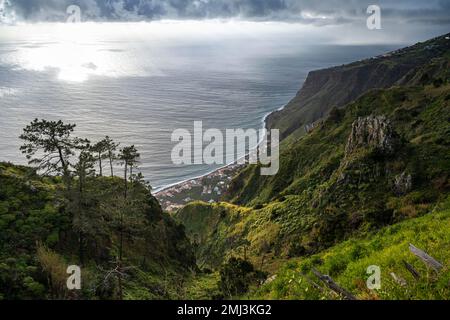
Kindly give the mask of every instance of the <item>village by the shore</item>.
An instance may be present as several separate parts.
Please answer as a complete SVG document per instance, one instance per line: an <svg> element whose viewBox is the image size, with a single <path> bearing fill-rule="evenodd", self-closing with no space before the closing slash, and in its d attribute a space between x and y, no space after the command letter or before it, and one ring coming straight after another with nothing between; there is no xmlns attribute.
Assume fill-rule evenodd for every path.
<svg viewBox="0 0 450 320"><path fill-rule="evenodd" d="M155 193L155 197L159 200L163 209L168 212L174 212L181 208L190 202L195 201L203 201L209 203L219 202L222 198L229 186L232 179L244 165L234 163L201 177L189 180L172 186Z"/></svg>

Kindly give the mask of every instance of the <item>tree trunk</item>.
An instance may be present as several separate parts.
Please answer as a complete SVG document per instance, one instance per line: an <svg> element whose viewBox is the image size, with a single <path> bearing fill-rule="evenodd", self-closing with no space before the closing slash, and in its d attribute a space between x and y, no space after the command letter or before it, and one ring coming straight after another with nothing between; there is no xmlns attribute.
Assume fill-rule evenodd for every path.
<svg viewBox="0 0 450 320"><path fill-rule="evenodd" d="M113 153L109 152L109 159L110 165L111 177L115 176L114 175L113 166L113 159L112 154Z"/></svg>
<svg viewBox="0 0 450 320"><path fill-rule="evenodd" d="M128 163L126 162L125 161L124 177L124 196L125 200L127 198L128 184L127 178L129 177L127 177L128 171Z"/></svg>
<svg viewBox="0 0 450 320"><path fill-rule="evenodd" d="M261 269L263 269L266 256L266 254L264 253L261 259L260 268Z"/></svg>
<svg viewBox="0 0 450 320"><path fill-rule="evenodd" d="M120 223L119 244L119 249L118 270L118 274L119 294L119 299L123 301L123 289L122 276L123 256L123 230L124 226L123 215L123 210L121 210L120 215Z"/></svg>
<svg viewBox="0 0 450 320"><path fill-rule="evenodd" d="M103 176L102 169L102 158L101 153L100 151L98 155L99 161L99 175L102 176Z"/></svg>
<svg viewBox="0 0 450 320"><path fill-rule="evenodd" d="M79 256L80 266L83 266L84 264L84 249L83 245L84 243L84 238L83 233L80 229L79 234Z"/></svg>
<svg viewBox="0 0 450 320"><path fill-rule="evenodd" d="M121 264L119 261L119 267L118 265L119 270L118 277L119 293L118 294L119 296L119 300L123 300L123 290L122 277L121 272L122 266L121 268Z"/></svg>
<svg viewBox="0 0 450 320"><path fill-rule="evenodd" d="M60 148L58 148L58 152L59 156L63 171L63 175L66 185L69 191L71 189L70 176L68 168L68 165L65 160L62 153L62 149Z"/></svg>
<svg viewBox="0 0 450 320"><path fill-rule="evenodd" d="M79 191L78 208L79 220L80 218L79 224L80 222L79 231L79 257L80 265L83 266L84 264L84 246L83 221L83 199L84 177L84 172L80 172L79 175ZM82 171L84 171L84 168L81 168Z"/></svg>
<svg viewBox="0 0 450 320"><path fill-rule="evenodd" d="M119 237L119 250L118 273L119 295L119 299L123 301L123 296L122 271L123 249L123 231L124 225L123 216L125 208L123 208L120 212L120 219L119 226L120 224ZM124 177L125 188L124 191L124 197L125 201L124 202L126 207L127 192L128 190L127 174L128 172L128 164L125 160Z"/></svg>

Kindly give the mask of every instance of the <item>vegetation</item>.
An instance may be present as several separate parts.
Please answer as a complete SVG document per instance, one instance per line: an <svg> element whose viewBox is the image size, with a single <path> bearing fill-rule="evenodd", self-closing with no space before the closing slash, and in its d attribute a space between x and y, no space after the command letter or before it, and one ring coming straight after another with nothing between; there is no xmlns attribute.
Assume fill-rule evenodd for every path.
<svg viewBox="0 0 450 320"><path fill-rule="evenodd" d="M186 231L197 246L197 255L199 262L206 261L210 267L218 267L228 255L243 254L242 242L249 241L246 247L252 263L256 263L265 256L269 264L272 258L287 258L315 253L344 239L353 233L364 233L405 219L417 217L427 213L448 193L450 155L448 147L450 140L447 118L450 113L450 105L447 97L450 93L450 86L439 88L430 87L396 88L369 93L340 112L339 120L329 118L309 134L281 154L280 172L276 176L240 182L241 176L234 182L243 185L233 201L254 204L251 208L223 203L216 204L191 203L177 213L175 217L186 226ZM383 154L370 146L360 146L350 153L345 153L353 123L359 119L373 114L387 115L401 142L393 154ZM406 175L411 175L411 185L405 190L396 190L402 185L397 182ZM414 111L415 116L406 116Z"/></svg>
<svg viewBox="0 0 450 320"><path fill-rule="evenodd" d="M289 299L342 299L316 278L317 271L327 275L359 299L449 299L450 233L450 126L450 60L449 41L441 37L382 57L314 73L299 96L305 98L303 108L289 107L269 119L269 124L280 123L285 138L281 146L279 174L272 176L259 176L259 165L246 166L234 179L223 202L211 204L200 202L192 202L171 216L163 212L150 187L138 172L139 152L135 146L121 146L108 137L95 143L74 136L75 125L37 119L24 129L22 152L29 158L31 168L0 162L0 299L217 299L240 298ZM410 242L443 263L439 272L430 269L408 250ZM74 264L82 268L82 290L66 290L67 266ZM370 264L381 267L381 288L373 291L366 286L367 268ZM291 125L306 113L311 121L305 133L302 122ZM122 178L114 175L114 164L122 165ZM360 83L353 82L355 73L368 75ZM110 174L106 177L103 170L105 163L109 163ZM330 97L340 104L334 109ZM412 267L419 275L412 275Z"/></svg>
<svg viewBox="0 0 450 320"><path fill-rule="evenodd" d="M358 83L362 95L353 101L347 95L342 101L350 99L339 108L330 108L326 117L318 116L306 133L287 133L280 149L280 172L274 176L259 176L259 165L247 166L234 178L224 202L215 204L196 202L189 204L173 216L185 226L187 234L193 243L199 266L210 268L215 275L232 256L246 260L277 279L259 289L256 284L250 291L257 298L301 299L340 298L326 291L314 290L310 283L312 267L330 275L335 281L364 299L448 298L448 257L445 252L449 249L447 221L448 210L441 206L449 196L450 180L450 131L448 123L450 112L450 42L442 37L395 52L387 56L325 71L350 75L353 71L370 69L373 73L367 78L370 83ZM421 247L441 261L447 266L438 276L426 271L408 250L408 241ZM384 291L372 292L365 287L366 269L371 263L383 267ZM410 261L424 276L414 283L406 273L402 260ZM312 96L319 97L330 94L329 88L341 85L331 82L321 89L316 81ZM297 113L307 109L291 107L283 111L289 121L295 121ZM399 287L390 275L391 271L406 279L407 287ZM411 65L401 76L393 81L391 71ZM371 89L377 78L387 80L381 86L386 89ZM197 286L204 283L200 275L192 285ZM389 72L376 66L387 63ZM309 91L308 80L303 90Z"/></svg>
<svg viewBox="0 0 450 320"><path fill-rule="evenodd" d="M248 291L249 287L253 282L262 281L265 279L265 274L261 272L255 271L253 265L247 261L242 259L233 257L229 259L227 263L223 265L220 271L220 278L219 287L226 297L232 298L232 297L244 294Z"/></svg>
<svg viewBox="0 0 450 320"><path fill-rule="evenodd" d="M261 299L320 299L339 298L329 290L323 289L319 290L308 282L308 278L319 282L311 272L311 268L316 268L329 275L339 284L353 293L360 299L447 299L450 295L450 271L449 267L450 259L450 199L425 216L403 222L383 229L360 238L353 238L343 242L319 254L300 259L294 259L283 265L274 281L255 290L251 297ZM444 264L444 269L436 273L408 250L409 242L420 247ZM365 284L368 278L367 267L375 264L381 268L381 288L377 290L369 290ZM416 279L405 267L405 261L412 265L420 274L420 278ZM402 284L393 279L392 272L399 279L405 280Z"/></svg>
<svg viewBox="0 0 450 320"><path fill-rule="evenodd" d="M100 168L104 153L112 162L114 158L113 151L118 144L107 138L93 148L88 140L73 137L75 125L37 119L24 129L22 150L35 168L23 167L5 163L0 163L0 299L30 299L43 298L56 299L81 298L85 299L164 298L175 297L183 282L180 276L195 269L195 262L182 227L178 225L168 216L164 214L155 198L151 195L150 188L133 170L137 167L139 154L134 146L122 148L118 158L124 165L124 178L96 175L96 162ZM79 265L82 271L82 289L77 291L67 291L66 281L69 276L66 271L69 265ZM99 144L107 147L99 148Z"/></svg>

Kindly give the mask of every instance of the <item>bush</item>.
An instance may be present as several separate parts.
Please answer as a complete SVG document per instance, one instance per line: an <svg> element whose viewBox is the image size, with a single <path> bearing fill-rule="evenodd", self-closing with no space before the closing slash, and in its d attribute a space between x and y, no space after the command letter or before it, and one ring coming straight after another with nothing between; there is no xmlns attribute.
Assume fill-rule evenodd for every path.
<svg viewBox="0 0 450 320"><path fill-rule="evenodd" d="M436 79L433 81L433 85L436 89L437 88L441 87L444 83L444 81L440 78Z"/></svg>
<svg viewBox="0 0 450 320"><path fill-rule="evenodd" d="M219 287L223 293L225 297L230 297L241 295L247 292L249 288L250 284L255 283L262 280L266 278L266 274L260 271L255 270L253 265L249 262L245 260L238 258L231 257L227 263L223 265L220 271L220 276Z"/></svg>

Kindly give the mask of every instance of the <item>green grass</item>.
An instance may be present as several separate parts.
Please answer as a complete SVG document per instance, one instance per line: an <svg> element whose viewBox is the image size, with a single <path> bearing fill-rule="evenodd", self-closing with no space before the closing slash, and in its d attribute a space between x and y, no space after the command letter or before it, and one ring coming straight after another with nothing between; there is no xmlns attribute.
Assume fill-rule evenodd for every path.
<svg viewBox="0 0 450 320"><path fill-rule="evenodd" d="M331 276L338 284L362 299L450 299L450 200L445 205L438 207L435 211L422 217L413 219L385 228L361 238L353 238L343 242L319 254L305 258L291 260L280 269L274 281L254 291L253 298L262 299L334 299L338 298L328 290L321 292L313 287L305 278L305 274L318 283L321 282L310 272L313 267ZM444 264L444 268L438 273L429 268L409 251L409 242L422 249L439 261ZM366 272L370 265L378 265L381 269L381 290L369 290L366 286L366 281L369 276ZM421 275L421 280L415 280L404 266L403 261L410 263ZM391 276L391 272L405 279L408 284L404 287L398 285Z"/></svg>

